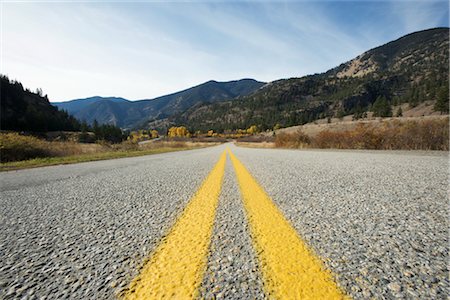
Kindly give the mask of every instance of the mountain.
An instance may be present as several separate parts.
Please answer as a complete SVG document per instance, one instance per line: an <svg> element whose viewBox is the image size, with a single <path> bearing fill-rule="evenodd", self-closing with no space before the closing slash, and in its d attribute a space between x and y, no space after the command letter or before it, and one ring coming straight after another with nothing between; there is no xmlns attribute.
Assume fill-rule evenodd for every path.
<svg viewBox="0 0 450 300"><path fill-rule="evenodd" d="M93 96L95 97L91 97L82 99L77 99L65 102L52 102L52 104L63 110L67 111L71 114L74 114L92 104L101 101L110 101L114 103L126 102L130 102L130 101L123 98L115 97L107 97Z"/></svg>
<svg viewBox="0 0 450 300"><path fill-rule="evenodd" d="M79 120L92 124L96 120L101 124L110 124L120 126L123 120L133 119L133 115L138 115L138 119L143 116L138 112L137 114L130 107L133 102L123 98L117 97L103 97L97 96L83 99L77 99L65 102L59 102L51 103L61 109L65 110L70 114L74 116Z"/></svg>
<svg viewBox="0 0 450 300"><path fill-rule="evenodd" d="M284 127L302 124L321 118L354 114L358 118L366 111L383 104L390 105L408 102L412 107L423 101L434 101L446 93L448 102L449 67L449 28L436 28L409 34L379 47L372 49L345 63L324 73L297 78L283 79L269 83L247 96L231 101L223 101L218 103L197 105L168 118L165 126L176 125L186 125L192 131L214 129L218 131L230 129L247 128L252 125L257 125L263 129L271 129L277 124ZM158 122L148 124L150 126L159 126Z"/></svg>
<svg viewBox="0 0 450 300"><path fill-rule="evenodd" d="M114 124L123 128L133 128L146 123L150 120L164 119L174 114L182 112L193 106L206 103L213 103L249 95L265 84L252 79L243 79L241 80L225 82L210 81L182 91L168 95L149 100L131 101L121 98L108 98L96 97L74 100L67 102L53 103L58 107L66 110L78 119L92 123L95 119L100 123Z"/></svg>
<svg viewBox="0 0 450 300"><path fill-rule="evenodd" d="M4 130L24 131L35 132L58 131L73 131L80 130L80 123L73 117L51 105L47 97L42 95L42 91L39 90L35 93L23 88L22 84L17 81L11 81L8 77L1 75L0 81L1 129Z"/></svg>

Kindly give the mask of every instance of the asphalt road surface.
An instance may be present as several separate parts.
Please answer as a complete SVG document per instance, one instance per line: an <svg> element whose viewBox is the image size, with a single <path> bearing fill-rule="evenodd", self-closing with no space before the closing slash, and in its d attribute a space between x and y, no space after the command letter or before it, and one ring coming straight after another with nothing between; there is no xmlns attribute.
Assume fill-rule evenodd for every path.
<svg viewBox="0 0 450 300"><path fill-rule="evenodd" d="M424 152L285 150L239 148L228 144L196 150L0 173L0 299L96 299L169 297L245 299L321 297L365 299L374 298L447 299L449 288L448 153Z"/></svg>

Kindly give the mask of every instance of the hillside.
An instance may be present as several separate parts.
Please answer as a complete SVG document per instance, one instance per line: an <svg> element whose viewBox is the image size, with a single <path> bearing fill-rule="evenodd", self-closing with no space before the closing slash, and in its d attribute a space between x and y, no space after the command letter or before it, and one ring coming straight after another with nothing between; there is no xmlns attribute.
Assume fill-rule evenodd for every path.
<svg viewBox="0 0 450 300"><path fill-rule="evenodd" d="M73 117L51 105L47 97L42 95L42 91L39 90L35 93L23 88L20 82L8 80L8 77L1 75L0 97L1 111L1 130L27 131L32 132L61 131L69 131L80 130L80 123Z"/></svg>
<svg viewBox="0 0 450 300"><path fill-rule="evenodd" d="M357 118L364 116L364 112L374 110L381 116L389 116L391 107L405 102L413 107L425 101L443 101L444 112L448 102L449 28L436 28L410 34L364 53L354 59L324 73L297 78L285 79L272 82L248 96L239 99L212 104L198 105L169 118L167 124L185 124L192 130L204 130L214 129L218 131L241 128L246 128L256 123L262 130L273 128L276 124L285 127L308 123L317 119L336 117L352 114Z"/></svg>
<svg viewBox="0 0 450 300"><path fill-rule="evenodd" d="M71 114L80 120L86 120L89 124L96 120L100 123L113 124L125 128L133 128L152 120L163 119L173 115L184 111L192 106L208 103L214 103L239 97L249 95L265 84L252 79L243 79L241 80L225 82L210 81L182 91L168 95L149 100L131 101L121 98L107 98L95 97L64 102L54 103L58 107L66 109Z"/></svg>
<svg viewBox="0 0 450 300"><path fill-rule="evenodd" d="M89 98L73 100L68 102L52 103L61 108L67 109L68 112L79 120L85 121L89 124L93 124L95 119L100 124L111 124L116 126L123 127L123 124L131 124L134 122L139 122L140 118L144 117L142 111L132 105L133 102L122 98L108 97L97 97L99 96Z"/></svg>
<svg viewBox="0 0 450 300"><path fill-rule="evenodd" d="M123 98L117 97L107 97L93 96L95 97L91 97L82 99L77 99L69 101L63 102L53 102L51 103L61 109L65 110L72 114L74 114L94 103L102 101L109 101L115 103L126 102L130 102L130 101Z"/></svg>

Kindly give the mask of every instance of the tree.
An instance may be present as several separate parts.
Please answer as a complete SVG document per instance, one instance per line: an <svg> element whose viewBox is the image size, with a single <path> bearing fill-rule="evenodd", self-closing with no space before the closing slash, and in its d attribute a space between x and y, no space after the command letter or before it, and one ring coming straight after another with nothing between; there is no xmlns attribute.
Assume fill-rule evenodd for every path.
<svg viewBox="0 0 450 300"><path fill-rule="evenodd" d="M178 127L173 127L169 128L168 132L168 136L171 137L189 137L190 135L190 134L186 127L182 126Z"/></svg>
<svg viewBox="0 0 450 300"><path fill-rule="evenodd" d="M392 115L392 109L390 104L384 96L378 96L372 107L373 115L376 117L391 117Z"/></svg>
<svg viewBox="0 0 450 300"><path fill-rule="evenodd" d="M256 125L254 125L250 126L247 130L247 133L249 134L253 134L252 135L257 133L258 131L258 129Z"/></svg>
<svg viewBox="0 0 450 300"><path fill-rule="evenodd" d="M93 123L93 131L95 135L97 140L99 139L101 133L100 133L98 121L95 119Z"/></svg>
<svg viewBox="0 0 450 300"><path fill-rule="evenodd" d="M83 121L81 124L80 130L82 130L80 131L84 133L87 132L89 129L89 127L86 121Z"/></svg>
<svg viewBox="0 0 450 300"><path fill-rule="evenodd" d="M357 120L361 118L362 118L362 116L364 112L364 111L360 105L358 104L356 108L352 118L353 120Z"/></svg>
<svg viewBox="0 0 450 300"><path fill-rule="evenodd" d="M37 88L36 90L36 94L41 97L43 97L43 90L41 88Z"/></svg>
<svg viewBox="0 0 450 300"><path fill-rule="evenodd" d="M35 94L28 89L24 89L23 85L17 81L12 81L6 76L0 75L0 124L1 129L9 130L35 132L56 131L80 131L80 123L66 112L57 108L49 103L48 97L43 96L42 89L37 89Z"/></svg>
<svg viewBox="0 0 450 300"><path fill-rule="evenodd" d="M438 94L437 100L434 106L434 110L437 111L441 112L441 114L445 113L449 113L449 88L446 84L445 86L441 88Z"/></svg>
<svg viewBox="0 0 450 300"><path fill-rule="evenodd" d="M403 114L401 106L400 105L396 113L396 117L402 117L403 115Z"/></svg>
<svg viewBox="0 0 450 300"><path fill-rule="evenodd" d="M159 134L157 130L152 130L150 131L151 137L152 139L160 137L159 136Z"/></svg>
<svg viewBox="0 0 450 300"><path fill-rule="evenodd" d="M89 141L89 136L87 132L88 132L89 128L88 124L84 121L81 124L81 133L78 138L79 142L84 143L90 142Z"/></svg>
<svg viewBox="0 0 450 300"><path fill-rule="evenodd" d="M176 130L177 136L182 137L183 137L187 136L189 132L188 131L185 126L180 126L179 128L178 126Z"/></svg>
<svg viewBox="0 0 450 300"><path fill-rule="evenodd" d="M172 127L168 129L168 134L167 132L168 137L175 137L176 135L176 127Z"/></svg>
<svg viewBox="0 0 450 300"><path fill-rule="evenodd" d="M401 104L401 100L400 97L396 96L394 98L393 96L392 103L394 105L399 105Z"/></svg>
<svg viewBox="0 0 450 300"><path fill-rule="evenodd" d="M342 120L345 115L345 112L341 107L337 112L336 116L341 120Z"/></svg>
<svg viewBox="0 0 450 300"><path fill-rule="evenodd" d="M414 84L411 90L410 89L408 104L409 102L410 107L415 107L418 105L419 101L419 90L416 84Z"/></svg>
<svg viewBox="0 0 450 300"><path fill-rule="evenodd" d="M107 141L113 143L118 143L122 141L125 137L121 129L120 128L113 125L104 124L100 125L99 124L97 120L94 120L93 124L92 129L95 135L95 140L102 140Z"/></svg>

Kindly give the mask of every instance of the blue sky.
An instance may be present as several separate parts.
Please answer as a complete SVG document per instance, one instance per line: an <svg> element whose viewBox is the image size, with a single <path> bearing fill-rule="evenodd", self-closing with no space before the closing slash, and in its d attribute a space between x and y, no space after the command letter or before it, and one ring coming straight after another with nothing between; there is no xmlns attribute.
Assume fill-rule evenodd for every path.
<svg viewBox="0 0 450 300"><path fill-rule="evenodd" d="M268 81L323 72L355 57L365 51L415 31L441 26L449 27L449 9L447 1L397 1L254 1L250 2L232 1L149 2L89 1L5 2L1 3L1 73L18 80L31 89L42 88L52 101L63 101L97 95L104 96L120 96L131 100L152 98L190 87L209 80L225 81L246 78Z"/></svg>

